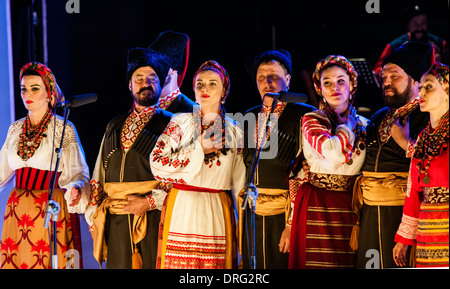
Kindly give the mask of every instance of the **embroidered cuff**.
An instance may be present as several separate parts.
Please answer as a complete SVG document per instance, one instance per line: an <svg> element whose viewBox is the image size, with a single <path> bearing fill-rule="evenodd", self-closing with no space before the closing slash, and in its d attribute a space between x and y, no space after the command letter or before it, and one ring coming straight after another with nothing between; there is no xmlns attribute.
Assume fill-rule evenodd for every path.
<svg viewBox="0 0 450 289"><path fill-rule="evenodd" d="M149 210L154 210L156 207L155 200L153 199L152 194L149 194L144 197L146 197L149 204L149 208L150 206Z"/></svg>
<svg viewBox="0 0 450 289"><path fill-rule="evenodd" d="M417 218L411 217L404 214L403 213L402 220L402 221L398 228L397 235L409 240L416 240L419 219Z"/></svg>
<svg viewBox="0 0 450 289"><path fill-rule="evenodd" d="M406 152L406 157L408 158L412 158L414 154L415 150L416 139L409 139L408 142L408 144Z"/></svg>

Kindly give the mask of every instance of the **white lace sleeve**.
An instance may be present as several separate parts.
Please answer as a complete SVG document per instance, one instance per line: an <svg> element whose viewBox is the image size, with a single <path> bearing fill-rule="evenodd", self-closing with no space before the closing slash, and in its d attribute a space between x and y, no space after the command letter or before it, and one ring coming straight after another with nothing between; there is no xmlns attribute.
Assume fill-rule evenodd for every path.
<svg viewBox="0 0 450 289"><path fill-rule="evenodd" d="M5 141L0 152L0 189L6 185L13 179L14 175L14 170L10 166L7 158L8 152L12 147L12 140L15 135L19 134L21 129L22 121L16 121L9 127L6 140Z"/></svg>
<svg viewBox="0 0 450 289"><path fill-rule="evenodd" d="M64 197L67 202L69 213L77 213L81 214L85 212L90 196L89 171L85 158L85 155L75 127L71 122L68 122L65 133L62 150L61 164L62 173L59 179L59 183L60 187L66 189L66 192ZM73 187L79 187L81 191L81 198L78 205L70 206L70 194ZM60 135L62 131L58 124L56 132L57 136L55 139L60 140Z"/></svg>

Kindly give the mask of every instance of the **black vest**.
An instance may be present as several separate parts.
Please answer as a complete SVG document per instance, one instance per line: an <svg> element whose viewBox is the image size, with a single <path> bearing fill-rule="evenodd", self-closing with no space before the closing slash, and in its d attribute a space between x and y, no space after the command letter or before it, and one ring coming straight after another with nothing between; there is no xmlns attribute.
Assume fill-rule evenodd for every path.
<svg viewBox="0 0 450 289"><path fill-rule="evenodd" d="M172 102L166 110L172 113L192 113L193 111L193 106L197 104L189 98L183 94L179 94Z"/></svg>
<svg viewBox="0 0 450 289"><path fill-rule="evenodd" d="M378 132L379 127L389 110L389 108L385 107L374 114L371 119L370 123L367 128L367 137L366 141L367 147L366 158L361 171L379 172L408 172L411 159L406 157L406 153L395 141L392 137L380 148L380 142ZM414 138L417 139L418 135L426 126L429 120L429 114L427 113L421 112L419 106L409 114L410 138Z"/></svg>
<svg viewBox="0 0 450 289"><path fill-rule="evenodd" d="M123 126L129 114L125 114L117 117L109 123L106 130L102 154L103 158L103 164L105 171L105 182L119 182L123 165L123 182L130 182L149 181L155 179L150 168L150 161L149 156L155 145L157 140L165 129L171 118L172 114L161 109L157 109L154 115L138 135L129 151L125 154L122 148L120 137Z"/></svg>
<svg viewBox="0 0 450 289"><path fill-rule="evenodd" d="M300 122L304 114L316 110L310 105L297 103L293 104L288 103L281 115L278 121L278 130L271 131L271 135L277 132L278 138L278 150L274 159L260 159L258 167L257 175L254 180L254 184L262 188L266 188L289 189L289 177L291 169L291 164L295 159L300 146L299 140L301 131ZM249 146L249 138L251 138L250 143L254 143L253 139L255 138L254 131L249 131L248 125L244 125L244 145L243 156L247 171L247 180L251 177L250 172L253 159L256 149ZM258 114L261 110L261 105L251 109L246 112L254 114L256 119ZM266 148L265 151L267 151L271 148ZM270 136L268 141L270 142Z"/></svg>

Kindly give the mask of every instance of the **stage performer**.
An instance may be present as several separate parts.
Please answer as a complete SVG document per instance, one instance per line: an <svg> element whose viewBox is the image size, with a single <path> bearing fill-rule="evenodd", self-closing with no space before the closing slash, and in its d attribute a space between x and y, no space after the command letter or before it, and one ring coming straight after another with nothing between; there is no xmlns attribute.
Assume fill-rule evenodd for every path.
<svg viewBox="0 0 450 289"><path fill-rule="evenodd" d="M291 240L291 249L289 262L290 268L353 268L355 264L355 254L350 246L350 238L353 226L358 218L352 209L352 190L354 182L364 161L365 155L365 129L369 120L356 114L356 110L353 104L357 87L357 73L352 64L345 57L338 55L330 55L317 63L313 76L313 82L317 93L321 96L320 109L306 114L303 118L303 152L310 167L308 182L302 184L295 200Z"/></svg>
<svg viewBox="0 0 450 289"><path fill-rule="evenodd" d="M410 168L402 220L395 237L396 244L393 250L394 261L399 267L407 266L409 262L406 258L408 247L415 246L415 256L411 256L415 261L416 267L449 267L449 130L449 67L437 61L422 77L419 86L419 104L421 112L429 112L430 120L426 128L419 134ZM393 135L396 141L400 137L400 143L405 142L409 133L407 125L403 126L397 123L403 133L398 136Z"/></svg>
<svg viewBox="0 0 450 289"><path fill-rule="evenodd" d="M254 178L254 184L257 188L259 195L256 201L256 224L255 228L256 268L261 269L287 269L289 260L289 248L293 199L290 195L295 193L299 186L299 182L304 176L302 171L297 174L299 166L293 165L298 158L301 167L301 119L305 113L313 111L315 108L309 105L301 103L288 103L277 101L274 113L269 116L274 99L270 97L263 97L268 93L276 93L289 90L292 73L292 62L290 53L285 50L268 50L246 60L246 67L259 92L262 104L248 110L245 115L248 120L249 113L256 121L256 125L252 127L248 125L244 127L244 160L247 170L247 177L249 177L252 163L257 147L261 146L265 131L266 122L271 119L272 123L267 135L268 148L262 150L269 150L276 149L274 156L260 159ZM251 232L250 210L245 216L240 209L239 226L239 244L242 257L242 266L247 269L253 267L250 261L251 249L247 232ZM238 202L242 201L242 195Z"/></svg>
<svg viewBox="0 0 450 289"><path fill-rule="evenodd" d="M418 90L418 83L423 73L427 71L434 61L432 44L417 42L407 42L396 50L384 61L382 74L383 80L383 95L386 106L374 114L367 129L367 148L366 159L362 168L362 177L358 179L355 185L355 194L354 207L360 216L360 233L353 236L360 236L352 242L357 250L357 268L391 268L396 266L393 261L392 252L394 245L394 237L401 220L406 189L407 179L411 159L411 154L414 150L414 143L419 132L424 129L428 122L429 118L428 114L420 112L417 96ZM399 146L391 136L391 131L396 129L392 125L398 119L402 121L409 121L410 137L408 144L403 147Z"/></svg>
<svg viewBox="0 0 450 289"><path fill-rule="evenodd" d="M166 200L161 220L162 225L158 253L159 268L172 269L202 269L237 268L237 250L234 206L237 193L243 188L245 179L245 167L242 160L242 132L235 122L224 115L224 104L230 90L230 81L227 71L215 61L211 60L202 64L195 74L193 84L196 101L200 106L193 113L179 114L174 117L158 140L151 154L151 167L155 178L161 181L173 183L173 187Z"/></svg>
<svg viewBox="0 0 450 289"><path fill-rule="evenodd" d="M0 248L1 256L0 268L23 269L52 268L50 248L48 229L44 228L44 220L48 197L50 182L57 158L55 149L59 147L62 135L64 119L56 114L54 109L56 104L63 101L64 97L55 80L55 76L47 66L37 62L31 62L22 67L19 78L21 95L24 105L28 111L27 116L13 123L10 127L4 144L0 153L0 189L15 177L15 187L10 194L5 212L3 230ZM81 246L77 246L74 237L78 235L76 227L79 223L78 215L72 213L84 213L90 196L89 171L85 159L84 152L74 125L68 120L61 150L62 152L58 169L53 198L61 207L57 223L57 242L58 268L65 268L69 260L65 256L67 251L71 249L78 249L81 256ZM50 221L49 228L53 227Z"/></svg>

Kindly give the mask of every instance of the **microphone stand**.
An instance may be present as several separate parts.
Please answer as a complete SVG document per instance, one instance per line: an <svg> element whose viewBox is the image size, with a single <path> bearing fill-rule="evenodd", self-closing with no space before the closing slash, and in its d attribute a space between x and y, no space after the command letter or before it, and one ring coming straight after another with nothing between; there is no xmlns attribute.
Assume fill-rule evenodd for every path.
<svg viewBox="0 0 450 289"><path fill-rule="evenodd" d="M251 217L250 215L251 223L252 237L250 254L250 265L252 269L256 269L256 250L255 223L256 219L255 215L256 205L256 200L258 196L258 191L256 187L253 182L256 173L256 169L259 163L261 151L265 145L268 132L272 123L270 120L271 116L274 111L277 104L276 98L273 98L273 101L270 113L267 119L265 128L265 132L261 142L261 146L258 146L259 138L259 134L256 130L257 136L256 147L256 151L254 156L252 162L251 168L248 180L245 187L244 192L243 201L241 205L241 210L244 210L244 217L248 209L250 209ZM248 225L245 221L246 229L248 233ZM263 104L261 108L261 114L263 111ZM266 94L263 99L263 103L266 96Z"/></svg>
<svg viewBox="0 0 450 289"><path fill-rule="evenodd" d="M52 269L58 269L57 241L57 227L58 215L61 209L61 207L59 203L53 200L53 196L60 159L61 159L63 142L68 118L70 110L70 106L69 108L64 107L64 118L63 129L61 137L60 144L59 148L56 148L55 151L57 155L54 172L51 177L50 181L48 197L47 206L45 214L44 223L44 228L49 228L49 222L51 217L52 221L53 237L49 239L50 247L53 241L53 255L51 256L52 264ZM56 125L55 128L56 131Z"/></svg>

